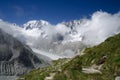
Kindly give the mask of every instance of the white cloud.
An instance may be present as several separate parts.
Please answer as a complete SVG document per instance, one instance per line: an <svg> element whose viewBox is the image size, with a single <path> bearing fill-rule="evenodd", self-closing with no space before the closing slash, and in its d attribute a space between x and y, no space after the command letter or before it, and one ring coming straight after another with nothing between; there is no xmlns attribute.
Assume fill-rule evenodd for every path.
<svg viewBox="0 0 120 80"><path fill-rule="evenodd" d="M16 15L16 16L20 17L24 15L25 12L23 8L19 6L14 6L13 8L15 9Z"/></svg>
<svg viewBox="0 0 120 80"><path fill-rule="evenodd" d="M79 27L79 32L82 33L82 34L85 38L85 42L87 42L89 44L98 44L103 41L107 38L120 32L120 12L119 12L115 14L110 14L106 12L104 12L98 11L94 13L91 17L91 19L86 20L86 24L83 24L82 26L82 22L81 25L80 29ZM82 27L83 25L85 27Z"/></svg>
<svg viewBox="0 0 120 80"><path fill-rule="evenodd" d="M61 34L64 35L70 31L70 29L64 25L62 24L57 24L55 27L56 32Z"/></svg>

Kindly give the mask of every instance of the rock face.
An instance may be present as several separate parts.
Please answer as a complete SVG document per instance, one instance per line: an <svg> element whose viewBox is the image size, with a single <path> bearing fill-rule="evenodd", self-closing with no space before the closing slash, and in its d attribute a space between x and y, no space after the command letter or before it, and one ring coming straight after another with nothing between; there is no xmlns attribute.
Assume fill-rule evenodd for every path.
<svg viewBox="0 0 120 80"><path fill-rule="evenodd" d="M16 39L14 38L10 35L4 32L0 29L0 75L12 76L15 75L21 75L26 73L30 70L37 67L44 65L44 61L43 60L38 58L30 48L22 43Z"/></svg>
<svg viewBox="0 0 120 80"><path fill-rule="evenodd" d="M26 30L30 30L36 28L40 29L41 28L45 26L51 25L50 24L50 23L46 21L42 20L31 20L27 22L28 23L23 24L23 26Z"/></svg>

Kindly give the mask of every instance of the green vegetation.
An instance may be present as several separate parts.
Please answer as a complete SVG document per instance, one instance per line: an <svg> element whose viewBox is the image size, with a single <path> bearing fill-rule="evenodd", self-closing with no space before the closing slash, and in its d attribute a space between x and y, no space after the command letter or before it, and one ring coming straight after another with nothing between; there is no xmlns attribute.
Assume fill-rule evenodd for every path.
<svg viewBox="0 0 120 80"><path fill-rule="evenodd" d="M50 76L50 73L55 73L60 71L60 69L61 71L63 66L61 66L67 63L67 62L71 60L72 59L63 58L65 59L61 59L53 61L52 65L41 68L40 68L33 70L26 75L21 76L20 78L24 78L26 80L44 80L45 77ZM18 78L18 80L19 80L19 79Z"/></svg>
<svg viewBox="0 0 120 80"><path fill-rule="evenodd" d="M120 34L117 35L112 37L111 37L106 40L102 43L97 46L93 46L95 47L84 49L86 50L82 53L86 53L84 55L80 56L79 55L72 59L62 59L53 62L53 65L43 68L31 71L30 73L24 76L23 77L27 80L44 80L44 79L47 75L48 77L50 73L55 73L55 74L51 80L115 80L116 75L117 76L120 76ZM83 69L86 68L88 69L92 67L95 71L96 70L100 72L96 72L92 73L88 71L89 73L84 72Z"/></svg>

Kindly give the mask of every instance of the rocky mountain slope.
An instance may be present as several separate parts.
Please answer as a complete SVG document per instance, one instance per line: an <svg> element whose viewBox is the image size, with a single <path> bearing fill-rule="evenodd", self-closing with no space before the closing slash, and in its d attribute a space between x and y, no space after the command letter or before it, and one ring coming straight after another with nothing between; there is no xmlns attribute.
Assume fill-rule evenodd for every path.
<svg viewBox="0 0 120 80"><path fill-rule="evenodd" d="M21 75L26 73L32 69L42 66L46 64L44 61L44 60L38 58L34 52L26 45L22 43L10 35L6 33L0 29L0 76L8 76L17 75Z"/></svg>
<svg viewBox="0 0 120 80"><path fill-rule="evenodd" d="M93 46L95 47L85 49L84 52L77 56L71 59L61 59L53 62L53 65L52 65L48 67L42 68L35 70L31 71L31 72L24 76L22 77L26 80L59 80L115 80L115 78L120 76L120 34L118 34L116 35L105 40L106 41L102 43L97 46Z"/></svg>
<svg viewBox="0 0 120 80"><path fill-rule="evenodd" d="M42 20L32 20L30 21L26 22L28 23L23 24L23 27L27 30L36 28L40 29L45 26L49 26L51 24L49 22Z"/></svg>

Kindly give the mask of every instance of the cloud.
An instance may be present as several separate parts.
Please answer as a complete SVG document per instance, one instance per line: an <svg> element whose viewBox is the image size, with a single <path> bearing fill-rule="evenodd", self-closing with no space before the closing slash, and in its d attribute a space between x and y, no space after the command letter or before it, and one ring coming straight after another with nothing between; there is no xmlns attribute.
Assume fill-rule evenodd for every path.
<svg viewBox="0 0 120 80"><path fill-rule="evenodd" d="M1 29L7 33L11 35L21 41L24 42L26 41L26 37L28 36L24 36L23 31L22 33L23 30L24 29L14 24L12 24L2 20L0 20L0 29ZM21 37L22 37L22 38L21 39Z"/></svg>
<svg viewBox="0 0 120 80"><path fill-rule="evenodd" d="M120 12L119 12L115 14L111 14L106 12L100 11L98 11L94 13L93 14L91 17L91 19L87 19L86 22L87 23L81 23L81 25L77 28L79 28L78 31L79 32L83 35L85 39L84 41L88 44L94 44L92 45L98 44L104 41L105 39L118 33L120 33Z"/></svg>
<svg viewBox="0 0 120 80"><path fill-rule="evenodd" d="M24 15L25 12L23 8L19 6L15 6L13 7L15 10L16 16L20 17Z"/></svg>

